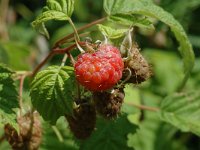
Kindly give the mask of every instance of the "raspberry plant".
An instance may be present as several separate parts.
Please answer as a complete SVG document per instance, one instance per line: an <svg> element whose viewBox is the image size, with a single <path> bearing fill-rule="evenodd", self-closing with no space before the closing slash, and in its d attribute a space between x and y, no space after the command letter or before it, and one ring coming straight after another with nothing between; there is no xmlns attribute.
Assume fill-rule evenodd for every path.
<svg viewBox="0 0 200 150"><path fill-rule="evenodd" d="M169 13L149 0L103 0L104 17L77 28L73 20L72 15L78 1L72 0L47 0L42 12L38 15L32 23L32 27L42 34L48 39L52 39L49 33L50 29L46 25L50 21L54 24L59 23L54 20L63 22L70 25L73 30L73 33L60 38L51 46L51 49L41 62L40 61L32 71L28 71L10 70L3 62L0 66L0 124L4 131L2 139L6 139L13 149L67 149L115 149L142 149L138 143L145 143L142 138L146 138L146 134L145 130L154 122L162 123L164 128L162 132L169 132L170 128L173 128L173 135L179 130L183 132L190 132L200 137L200 96L198 92L194 90L186 91L185 86L194 65L194 53L190 42L181 24ZM145 88L155 84L153 81L158 72L154 71L158 62L154 64L153 59L159 58L157 54L155 58L150 52L147 60L142 53L142 48L137 39L140 30L147 30L152 32L156 27L155 20L161 21L170 28L179 45L178 50L182 58L184 73L181 72L181 80L172 91L168 92L165 88L157 90L164 91L159 104L153 107L147 106L140 100L136 102L132 97L137 99L138 89L143 87L145 95ZM32 103L24 104L23 88L25 79L28 83L28 92ZM47 65L47 62L56 55L64 55L59 64ZM52 134L57 136L50 140L56 145L51 145L45 137ZM148 118L148 111L153 111L155 114ZM154 127L146 132L150 134L150 131L157 127ZM151 95L143 97L151 99ZM94 37L93 33L101 36ZM165 62L165 57L160 60ZM172 84L170 80L166 83ZM19 80L18 85L14 84ZM91 27L96 27L91 31ZM161 80L166 80L161 76ZM165 70L164 65L162 69Z"/></svg>

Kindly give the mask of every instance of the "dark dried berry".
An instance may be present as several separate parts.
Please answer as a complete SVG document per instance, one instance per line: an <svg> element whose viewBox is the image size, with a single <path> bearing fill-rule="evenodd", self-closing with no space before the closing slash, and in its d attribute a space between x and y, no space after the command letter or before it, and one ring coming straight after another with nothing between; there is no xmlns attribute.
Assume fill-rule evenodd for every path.
<svg viewBox="0 0 200 150"><path fill-rule="evenodd" d="M102 116L107 119L112 119L117 117L117 116L120 112L121 107L123 102L123 100L125 96L123 89L115 89L111 92L94 92L93 94L93 98L97 112Z"/></svg>
<svg viewBox="0 0 200 150"><path fill-rule="evenodd" d="M67 115L66 118L69 124L70 129L76 138L81 139L85 139L89 137L92 133L95 127L96 121L96 112L94 106L90 104L81 104L78 108L74 109L73 114L73 116L71 116Z"/></svg>
<svg viewBox="0 0 200 150"><path fill-rule="evenodd" d="M18 134L16 130L9 124L6 124L4 127L5 136L7 141L9 142L12 147L13 150L18 150L22 149L23 150L23 140L21 136L19 135Z"/></svg>
<svg viewBox="0 0 200 150"><path fill-rule="evenodd" d="M42 131L38 113L33 113L33 115L30 113L28 113L23 116L18 118L17 120L19 125L19 135L17 132L10 124L6 124L4 128L6 138L14 150L36 150L38 149L41 142ZM32 125L32 120L34 121Z"/></svg>
<svg viewBox="0 0 200 150"><path fill-rule="evenodd" d="M125 68L126 68L123 73L123 79L126 80L126 79L129 75L131 70L131 77L125 82L130 83L138 84L145 81L150 78L152 74L151 69L148 63L145 59L141 54L139 51L138 47L135 45L133 45L131 50L130 51L130 59L128 59L125 63ZM130 71L128 70L129 68L130 70Z"/></svg>

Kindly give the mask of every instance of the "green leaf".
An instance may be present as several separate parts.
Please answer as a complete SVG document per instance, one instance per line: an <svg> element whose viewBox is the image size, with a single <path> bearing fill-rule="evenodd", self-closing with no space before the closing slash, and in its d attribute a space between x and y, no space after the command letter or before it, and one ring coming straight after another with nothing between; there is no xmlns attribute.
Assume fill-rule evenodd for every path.
<svg viewBox="0 0 200 150"><path fill-rule="evenodd" d="M186 150L186 146L182 143L181 144L180 138L176 137L177 130L178 129L167 123L161 121L161 120L158 113L147 111L149 110L143 110L142 113L142 117L140 121L138 126L139 126L135 134L130 133L129 135L128 133L128 146L135 148L137 150ZM148 89L140 89L141 94L140 94L143 105L155 107L159 107L160 103L160 99L162 99L162 97L157 94L153 94L152 92L149 92L149 87L146 88Z"/></svg>
<svg viewBox="0 0 200 150"><path fill-rule="evenodd" d="M171 14L165 11L161 8L160 7L153 4L151 0L104 0L104 8L107 14L111 16L111 15L122 14L128 14L126 13L133 14L137 14L155 18L163 22L168 25L171 29L180 45L179 50L183 58L185 74L184 80L180 86L180 88L183 87L187 80L194 65L194 55L192 47L185 32L183 28L174 18Z"/></svg>
<svg viewBox="0 0 200 150"><path fill-rule="evenodd" d="M18 131L18 126L16 118L17 116L15 111L14 110L14 109L19 108L18 99L18 94L15 87L14 82L11 76L12 76L13 72L9 69L4 66L5 65L0 64L0 127L3 128L4 124L8 123L11 125Z"/></svg>
<svg viewBox="0 0 200 150"><path fill-rule="evenodd" d="M127 32L127 29L114 29L108 26L104 26L104 25L99 24L97 25L99 29L102 33L104 35L110 39L116 39L121 37L124 36L124 33Z"/></svg>
<svg viewBox="0 0 200 150"><path fill-rule="evenodd" d="M177 130L170 125L166 123L161 122L156 115L153 115L150 117L145 116L145 120L142 121L139 128L136 134L129 134L128 137L128 146L129 146L138 150L186 150L186 149L185 145L184 145L176 139L175 140L174 136Z"/></svg>
<svg viewBox="0 0 200 150"><path fill-rule="evenodd" d="M45 22L51 20L69 20L73 12L74 8L74 0L47 0L47 4L46 5L43 9L43 10L42 14L37 17L35 21L32 22L32 26L35 28L40 30L43 35L44 33L47 37L49 36L47 31L44 25Z"/></svg>
<svg viewBox="0 0 200 150"><path fill-rule="evenodd" d="M154 27L151 21L150 21L145 17L138 16L131 14L117 14L109 16L109 18L108 19L114 22L122 25L131 26L135 26L143 28L152 29L154 29Z"/></svg>
<svg viewBox="0 0 200 150"><path fill-rule="evenodd" d="M196 90L196 91L185 93L177 93L167 97L162 101L161 106L160 115L162 120L171 124L180 129L184 132L191 132L199 136L200 136L200 95L199 90Z"/></svg>
<svg viewBox="0 0 200 150"><path fill-rule="evenodd" d="M85 140L81 145L80 149L83 150L90 150L88 149L97 150L115 150L119 149L128 150L131 148L128 148L127 143L127 137L128 133L134 133L136 129L136 126L132 124L127 120L127 116L126 115L122 115L124 116L121 116L114 121L111 121L100 119L97 120L97 125L96 129L89 139Z"/></svg>
<svg viewBox="0 0 200 150"><path fill-rule="evenodd" d="M74 90L74 75L73 68L67 66L63 67L59 66L51 66L46 69L38 73L35 77L31 85L31 89L30 94L33 105L38 111L42 116L45 121L49 121L51 124L55 124L57 120L60 116L64 116L66 114L71 114L72 112L73 100L72 94Z"/></svg>

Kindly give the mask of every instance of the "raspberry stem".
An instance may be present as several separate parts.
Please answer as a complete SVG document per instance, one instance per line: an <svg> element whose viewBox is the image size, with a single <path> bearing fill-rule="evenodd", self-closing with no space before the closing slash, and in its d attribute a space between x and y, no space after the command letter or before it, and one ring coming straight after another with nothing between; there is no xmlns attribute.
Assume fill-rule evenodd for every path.
<svg viewBox="0 0 200 150"><path fill-rule="evenodd" d="M72 55L70 54L72 53L67 52L67 54L70 59L73 66L75 65L75 61Z"/></svg>
<svg viewBox="0 0 200 150"><path fill-rule="evenodd" d="M88 24L87 24L84 26L75 30L78 32L80 32L97 24L102 22L106 20L106 17L99 19L92 22ZM68 39L73 37L74 36L74 32L70 34L57 41L54 45L53 48L57 48L58 47L64 43L67 41L65 40L69 40Z"/></svg>
<svg viewBox="0 0 200 150"><path fill-rule="evenodd" d="M20 80L19 91L19 112L21 117L22 115L22 105L23 97L22 99L23 92L23 88L24 80L26 76L25 74L24 74L20 76Z"/></svg>
<svg viewBox="0 0 200 150"><path fill-rule="evenodd" d="M74 35L76 40L79 41L80 41L80 39L76 28L72 20L70 19L69 18L69 22L72 27L74 31Z"/></svg>
<svg viewBox="0 0 200 150"><path fill-rule="evenodd" d="M80 41L80 37L79 36L76 28L72 20L71 19L70 17L69 22L72 27L74 31L74 35L76 46L77 44L77 47L81 53L85 53L85 52L81 47L78 42Z"/></svg>
<svg viewBox="0 0 200 150"><path fill-rule="evenodd" d="M33 77L34 77L36 73L40 70L47 61L56 54L64 54L77 47L77 45L75 44L74 44L70 45L70 46L66 48L61 48L63 49L59 48L54 48L47 56L33 71L31 75ZM78 42L78 44L82 46L86 46L86 43L84 42Z"/></svg>
<svg viewBox="0 0 200 150"><path fill-rule="evenodd" d="M66 48L60 49L57 48L52 50L42 62L33 70L32 77L36 76L35 75L42 67L48 60L56 54L62 54L66 53L66 52L71 50L75 48L76 46L76 44L74 44Z"/></svg>
<svg viewBox="0 0 200 150"><path fill-rule="evenodd" d="M68 54L65 54L62 60L61 66L64 66L67 59L68 58Z"/></svg>
<svg viewBox="0 0 200 150"><path fill-rule="evenodd" d="M79 44L76 38L75 37L75 42L77 46L77 47L81 53L85 53L85 52Z"/></svg>
<svg viewBox="0 0 200 150"><path fill-rule="evenodd" d="M159 108L142 105L138 105L133 103L124 102L129 105L137 108L142 110L146 110L150 111L157 112L160 110Z"/></svg>
<svg viewBox="0 0 200 150"><path fill-rule="evenodd" d="M51 126L57 137L60 142L63 142L64 140L63 136L62 135L56 126Z"/></svg>

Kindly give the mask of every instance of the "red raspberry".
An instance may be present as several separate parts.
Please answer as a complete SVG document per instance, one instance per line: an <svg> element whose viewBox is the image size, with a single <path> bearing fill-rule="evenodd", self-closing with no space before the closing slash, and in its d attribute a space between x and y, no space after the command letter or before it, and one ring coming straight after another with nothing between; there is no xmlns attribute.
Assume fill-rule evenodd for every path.
<svg viewBox="0 0 200 150"><path fill-rule="evenodd" d="M118 49L111 45L105 44L100 46L96 52L92 53L86 53L79 55L77 61L75 65L75 71L76 77L80 84L92 91L101 91L109 89L112 87L121 79L124 66L123 59L122 61L121 55Z"/></svg>

